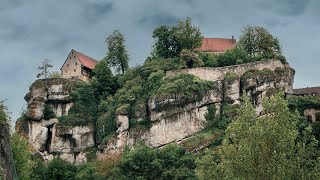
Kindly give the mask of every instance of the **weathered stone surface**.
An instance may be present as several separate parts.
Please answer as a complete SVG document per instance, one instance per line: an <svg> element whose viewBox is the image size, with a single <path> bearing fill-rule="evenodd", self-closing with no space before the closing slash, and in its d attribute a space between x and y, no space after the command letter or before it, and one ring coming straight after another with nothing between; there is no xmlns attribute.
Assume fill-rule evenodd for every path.
<svg viewBox="0 0 320 180"><path fill-rule="evenodd" d="M294 71L290 68L288 64L282 64L280 61L274 60L260 62L220 68L210 68L204 67L180 70L167 72L167 77L181 73L192 74L204 80L214 81L216 87L200 98L196 96L188 97L187 102L180 93L175 94L171 94L164 96L157 96L150 99L148 103L148 108L149 112L145 113L150 115L151 127L147 129L132 128L128 129L128 125L129 119L125 116L117 116L118 128L116 140L109 140L106 144L101 147L101 154L120 153L122 148L127 144L130 148L139 141L143 140L148 145L152 147L160 147L173 142L189 137L203 129L206 123L205 116L209 105L214 104L216 109L216 114L221 113L221 104L226 103L236 105L240 103L239 98L244 90L252 99L258 115L262 113L263 109L262 104L262 99L271 91L278 90L282 90L290 94L292 90ZM251 69L260 70L265 70L267 68L272 72L279 68L285 70L287 74L283 77L275 73L273 76L255 76L251 78L240 78L246 71ZM234 73L240 77L238 78L225 80L224 78L226 73ZM271 72L267 70L266 72Z"/></svg>
<svg viewBox="0 0 320 180"><path fill-rule="evenodd" d="M34 150L39 151L44 151L46 148L46 144L48 137L48 128L44 126L43 126L41 122L31 121L29 123L29 135L28 142L32 147Z"/></svg>
<svg viewBox="0 0 320 180"><path fill-rule="evenodd" d="M50 152L63 153L81 152L82 151L86 149L94 146L94 130L93 126L83 126L65 127L54 125L53 129L52 130L52 137L50 149Z"/></svg>
<svg viewBox="0 0 320 180"><path fill-rule="evenodd" d="M43 111L46 104L53 108L53 110L57 117L67 114L72 105L70 96L71 87L77 80L56 78L57 79L41 79L34 82L30 87L29 91L25 97L28 106L27 109L27 115L31 120L35 120L40 121L43 117Z"/></svg>
<svg viewBox="0 0 320 180"><path fill-rule="evenodd" d="M152 125L150 132L150 142L149 142L152 147L158 147L180 139L184 138L193 134L201 130L204 126L206 122L204 115L207 111L207 107L205 105L204 107L192 109L193 110L178 113L166 118L162 118Z"/></svg>

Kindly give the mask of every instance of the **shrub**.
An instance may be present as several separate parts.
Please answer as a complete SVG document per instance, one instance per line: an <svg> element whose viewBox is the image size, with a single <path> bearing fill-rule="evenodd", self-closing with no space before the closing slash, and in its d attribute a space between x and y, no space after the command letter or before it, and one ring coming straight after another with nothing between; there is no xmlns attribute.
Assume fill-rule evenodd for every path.
<svg viewBox="0 0 320 180"><path fill-rule="evenodd" d="M72 126L70 127L77 126L82 126L91 125L94 123L91 120L85 119L80 116L74 115L69 115L67 116L62 116L58 118L59 120L59 124L57 125L62 126Z"/></svg>
<svg viewBox="0 0 320 180"><path fill-rule="evenodd" d="M217 54L205 53L199 52L199 57L203 62L204 63L203 66L208 67L218 67L219 63L218 65L218 56Z"/></svg>
<svg viewBox="0 0 320 180"><path fill-rule="evenodd" d="M237 74L228 72L228 73L225 74L224 79L224 80L229 82L232 81L233 81L239 78L239 76Z"/></svg>
<svg viewBox="0 0 320 180"><path fill-rule="evenodd" d="M296 110L296 109L301 113L299 114L303 115L304 110L310 108L320 109L320 99L316 97L310 96L292 96L288 98L288 107L292 110Z"/></svg>
<svg viewBox="0 0 320 180"><path fill-rule="evenodd" d="M196 97L197 98L203 97L207 91L214 88L214 86L212 82L203 80L193 75L187 74L178 74L178 75L167 77L162 81L160 88L156 91L156 95L163 96L167 95L168 94L177 94L181 95L181 98L185 100L190 100Z"/></svg>

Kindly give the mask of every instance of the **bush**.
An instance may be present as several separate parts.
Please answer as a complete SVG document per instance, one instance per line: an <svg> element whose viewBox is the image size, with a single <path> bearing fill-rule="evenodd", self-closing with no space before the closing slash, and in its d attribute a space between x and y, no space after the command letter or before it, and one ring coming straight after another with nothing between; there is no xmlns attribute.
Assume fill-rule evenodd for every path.
<svg viewBox="0 0 320 180"><path fill-rule="evenodd" d="M67 116L62 116L58 118L59 120L59 124L57 125L62 126L72 126L70 127L77 126L82 126L91 125L94 123L91 120L85 119L80 116L74 115L69 115Z"/></svg>
<svg viewBox="0 0 320 180"><path fill-rule="evenodd" d="M201 79L193 75L187 74L178 74L178 75L167 77L163 80L160 87L156 92L155 94L160 96L164 96L170 94L177 94L181 95L181 98L185 100L191 100L195 98L199 98L204 96L206 92L214 88L214 84L210 81L201 80Z"/></svg>
<svg viewBox="0 0 320 180"><path fill-rule="evenodd" d="M237 46L232 49L228 50L224 53L223 54L219 54L217 59L219 67L235 65L241 63L247 63L248 61L248 59L246 51L242 48L238 46Z"/></svg>
<svg viewBox="0 0 320 180"><path fill-rule="evenodd" d="M288 98L288 106L291 110L295 110L297 109L302 116L303 114L305 109L311 108L320 109L320 99L316 97L310 96L292 96Z"/></svg>
<svg viewBox="0 0 320 180"><path fill-rule="evenodd" d="M118 165L111 171L109 175L109 179L196 179L194 171L195 167L195 158L190 154L186 154L184 150L180 147L174 146L167 146L163 148L159 149L153 149L142 145L138 145L133 150L124 152Z"/></svg>
<svg viewBox="0 0 320 180"><path fill-rule="evenodd" d="M239 76L237 74L228 72L228 73L225 74L224 79L224 80L229 82L232 81L233 81L239 78Z"/></svg>
<svg viewBox="0 0 320 180"><path fill-rule="evenodd" d="M205 53L199 52L199 57L203 62L204 63L203 66L208 67L218 67L219 63L218 65L218 56L217 54Z"/></svg>

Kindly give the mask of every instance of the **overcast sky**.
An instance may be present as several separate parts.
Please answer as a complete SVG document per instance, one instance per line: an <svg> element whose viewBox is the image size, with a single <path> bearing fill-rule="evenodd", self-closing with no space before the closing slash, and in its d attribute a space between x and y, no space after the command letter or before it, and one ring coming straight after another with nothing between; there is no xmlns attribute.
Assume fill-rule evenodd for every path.
<svg viewBox="0 0 320 180"><path fill-rule="evenodd" d="M320 0L267 0L141 0L28 0L0 0L0 84L0 99L8 99L6 103L12 113L13 121L17 118L25 104L23 97L27 93L29 85L36 79L37 67L43 59L48 58L58 71L72 48L99 60L104 57L106 50L105 39L115 28L125 34L126 42L130 56L130 65L134 66L143 63L146 57L150 52L153 43L152 32L156 26L166 24L173 24L188 17L192 18L193 23L199 27L205 37L217 37L230 38L234 36L238 39L245 25L256 25L265 27L275 36L279 38L282 45L284 54L287 58L290 64L296 71L294 87L320 86L319 71L320 63L318 59L320 50L319 42L320 38Z"/></svg>

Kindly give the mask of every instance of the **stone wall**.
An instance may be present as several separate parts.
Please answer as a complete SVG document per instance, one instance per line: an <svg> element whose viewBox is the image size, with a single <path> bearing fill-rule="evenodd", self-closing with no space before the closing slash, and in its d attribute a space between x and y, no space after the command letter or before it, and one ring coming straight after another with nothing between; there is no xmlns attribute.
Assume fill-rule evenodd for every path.
<svg viewBox="0 0 320 180"><path fill-rule="evenodd" d="M290 68L289 64L284 64L278 60L275 60L271 59L273 60L254 62L256 63L250 63L237 65L222 67L202 67L187 69L178 70L170 71L167 72L167 76L171 76L182 73L195 75L196 76L204 80L212 81L216 81L223 80L226 73L234 73L240 76L246 72L247 70L254 69L256 70L269 69L273 71L278 67L281 68ZM290 92L287 92L292 94L292 88L290 88ZM293 83L292 81L291 85L291 87Z"/></svg>

